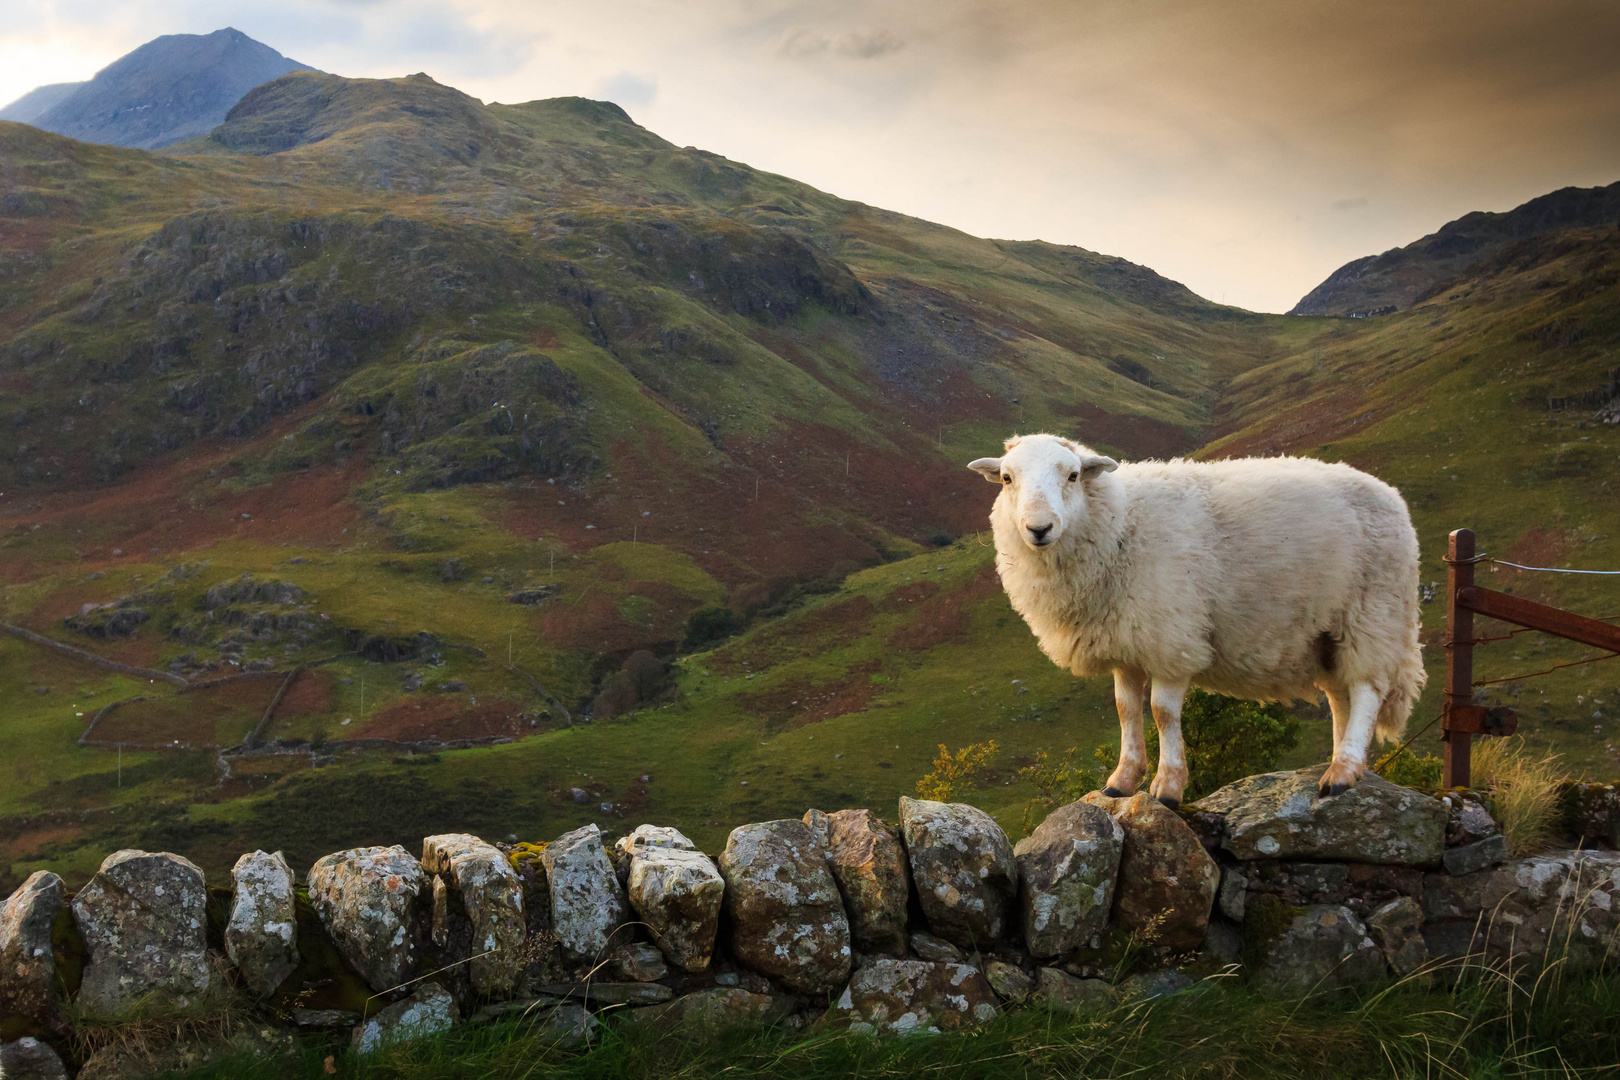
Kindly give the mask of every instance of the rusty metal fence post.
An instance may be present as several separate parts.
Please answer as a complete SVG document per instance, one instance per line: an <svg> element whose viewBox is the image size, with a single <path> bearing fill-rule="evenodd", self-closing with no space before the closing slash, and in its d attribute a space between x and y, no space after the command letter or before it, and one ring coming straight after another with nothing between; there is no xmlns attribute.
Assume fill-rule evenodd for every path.
<svg viewBox="0 0 1620 1080"><path fill-rule="evenodd" d="M1471 530L1465 528L1450 532L1447 558L1448 568L1446 603L1446 658L1445 683L1441 722L1443 743L1442 784L1447 788L1471 786L1472 733L1467 730L1458 730L1450 724L1455 710L1472 705L1474 616L1472 611L1459 603L1459 592L1474 585L1475 536Z"/></svg>

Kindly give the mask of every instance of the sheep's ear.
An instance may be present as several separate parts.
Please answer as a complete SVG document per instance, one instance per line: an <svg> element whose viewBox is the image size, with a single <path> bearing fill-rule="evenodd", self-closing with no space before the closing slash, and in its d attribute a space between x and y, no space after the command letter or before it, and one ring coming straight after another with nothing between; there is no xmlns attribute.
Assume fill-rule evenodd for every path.
<svg viewBox="0 0 1620 1080"><path fill-rule="evenodd" d="M1111 472L1118 468L1118 462L1108 456L1094 455L1083 458L1081 472L1084 480L1090 480L1105 472Z"/></svg>
<svg viewBox="0 0 1620 1080"><path fill-rule="evenodd" d="M1001 484L1001 459L988 457L975 460L969 463L967 467L981 474L987 481L997 484Z"/></svg>

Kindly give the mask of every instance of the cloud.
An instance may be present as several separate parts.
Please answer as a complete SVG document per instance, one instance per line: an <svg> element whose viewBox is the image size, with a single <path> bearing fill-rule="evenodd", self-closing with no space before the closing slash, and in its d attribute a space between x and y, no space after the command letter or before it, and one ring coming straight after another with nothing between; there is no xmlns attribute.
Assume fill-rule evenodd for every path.
<svg viewBox="0 0 1620 1080"><path fill-rule="evenodd" d="M626 108L645 108L651 106L656 99L658 87L656 81L643 78L631 72L623 71L598 82L598 93L604 98Z"/></svg>
<svg viewBox="0 0 1620 1080"><path fill-rule="evenodd" d="M777 47L779 55L799 59L831 54L859 60L872 60L898 51L906 47L905 39L888 30L880 29L848 32L832 35L800 26L789 29L784 33Z"/></svg>

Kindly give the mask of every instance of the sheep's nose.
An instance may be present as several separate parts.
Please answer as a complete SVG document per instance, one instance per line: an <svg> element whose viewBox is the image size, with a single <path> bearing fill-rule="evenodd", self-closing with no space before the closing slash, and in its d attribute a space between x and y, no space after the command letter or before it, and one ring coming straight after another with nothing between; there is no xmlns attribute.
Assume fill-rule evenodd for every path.
<svg viewBox="0 0 1620 1080"><path fill-rule="evenodd" d="M1042 543L1053 528L1053 524L1047 524L1038 526L1032 525L1027 527L1034 540L1038 543Z"/></svg>

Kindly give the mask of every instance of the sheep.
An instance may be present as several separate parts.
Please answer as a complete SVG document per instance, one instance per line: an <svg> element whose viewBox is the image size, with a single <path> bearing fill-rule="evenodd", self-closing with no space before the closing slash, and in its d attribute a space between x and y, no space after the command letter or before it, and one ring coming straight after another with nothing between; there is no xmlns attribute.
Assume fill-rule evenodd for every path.
<svg viewBox="0 0 1620 1080"><path fill-rule="evenodd" d="M1040 433L1008 439L1002 457L977 459L967 466L1001 487L991 512L999 579L1049 659L1081 676L1112 671L1122 734L1120 757L1103 793L1114 797L1135 794L1146 770L1143 701L1147 696L1160 734L1160 761L1150 792L1164 804L1178 806L1189 778L1179 720L1184 697L1192 687L1263 701L1327 696L1333 717L1333 759L1319 781L1322 798L1342 793L1363 776L1374 731L1385 741L1398 740L1426 679L1419 640L1419 547L1406 504L1394 487L1351 467L1295 457L1120 463L1068 438Z"/></svg>

